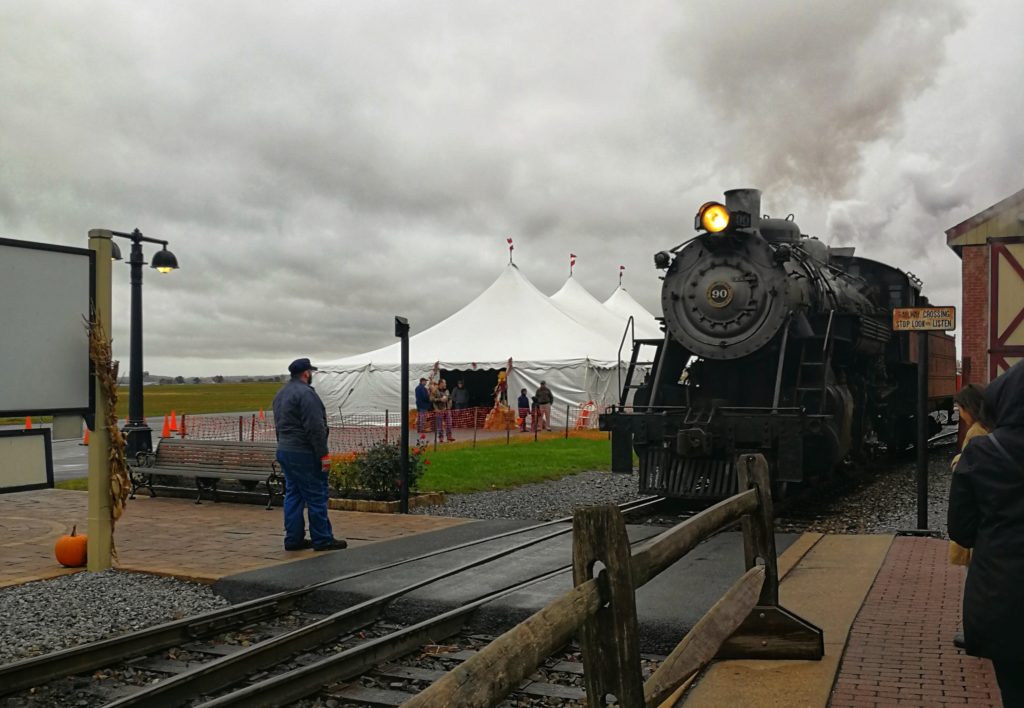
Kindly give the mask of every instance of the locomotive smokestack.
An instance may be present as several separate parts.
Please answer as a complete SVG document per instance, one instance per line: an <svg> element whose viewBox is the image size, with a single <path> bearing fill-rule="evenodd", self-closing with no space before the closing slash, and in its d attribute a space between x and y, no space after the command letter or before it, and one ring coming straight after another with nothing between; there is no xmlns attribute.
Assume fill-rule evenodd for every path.
<svg viewBox="0 0 1024 708"><path fill-rule="evenodd" d="M747 188L748 189L736 189L725 191L725 206L730 212L737 211L741 211L750 214L752 226L756 227L759 222L761 215L761 194L760 190Z"/></svg>

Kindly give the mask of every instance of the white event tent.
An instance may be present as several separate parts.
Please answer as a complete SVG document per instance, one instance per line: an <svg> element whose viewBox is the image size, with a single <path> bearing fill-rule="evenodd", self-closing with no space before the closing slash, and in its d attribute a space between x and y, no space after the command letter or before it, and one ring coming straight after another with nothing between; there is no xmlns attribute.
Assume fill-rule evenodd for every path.
<svg viewBox="0 0 1024 708"><path fill-rule="evenodd" d="M637 339L663 339L664 335L654 315L652 314L631 296L620 284L603 304L605 308L619 315L625 321L631 316L634 318L635 335Z"/></svg>
<svg viewBox="0 0 1024 708"><path fill-rule="evenodd" d="M614 327L615 317L611 315L599 329L592 322L577 320L535 287L511 262L491 285L469 304L439 323L410 337L410 408L415 407L412 391L420 377L429 377L436 364L445 372L499 371L513 361L508 383L508 394L511 405L523 387L532 395L541 381L546 381L555 396L551 419L554 425L564 425L567 406L576 407L591 400L600 407L617 399L620 371L624 377L625 365L618 361L619 342L625 323ZM396 342L380 349L320 364L315 386L330 414L369 411L395 410L400 394L400 344ZM628 360L628 344L622 355ZM578 293L571 300L584 300Z"/></svg>

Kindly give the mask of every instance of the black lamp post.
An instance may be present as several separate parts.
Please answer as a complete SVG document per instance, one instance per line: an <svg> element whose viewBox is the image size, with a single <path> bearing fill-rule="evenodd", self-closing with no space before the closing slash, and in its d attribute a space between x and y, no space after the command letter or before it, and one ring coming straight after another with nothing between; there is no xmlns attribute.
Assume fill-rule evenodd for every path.
<svg viewBox="0 0 1024 708"><path fill-rule="evenodd" d="M150 265L159 272L166 273L178 268L177 258L167 248L167 241L146 237L137 229L130 233L111 231L111 235L132 240L132 244L129 261L131 290L130 357L128 421L124 429L126 440L126 457L134 460L140 452L153 452L151 430L144 415L142 378L143 366L142 289L144 259L142 249L142 242L162 244L163 249L155 254ZM112 257L116 260L121 260L120 249L113 243Z"/></svg>

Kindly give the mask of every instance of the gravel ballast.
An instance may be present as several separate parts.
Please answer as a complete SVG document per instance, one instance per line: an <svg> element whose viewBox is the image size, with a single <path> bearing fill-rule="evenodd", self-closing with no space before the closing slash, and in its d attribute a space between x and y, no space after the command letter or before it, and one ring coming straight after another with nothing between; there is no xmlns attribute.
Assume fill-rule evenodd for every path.
<svg viewBox="0 0 1024 708"><path fill-rule="evenodd" d="M583 472L558 479L506 489L466 494L449 494L444 505L417 508L412 513L465 518L488 519L526 519L549 520L573 515L573 509L579 506L613 503L619 504L639 497L637 475L605 472Z"/></svg>
<svg viewBox="0 0 1024 708"><path fill-rule="evenodd" d="M98 573L83 572L0 589L0 663L6 663L125 633L168 621L194 615L230 604L205 585L145 574L109 570Z"/></svg>

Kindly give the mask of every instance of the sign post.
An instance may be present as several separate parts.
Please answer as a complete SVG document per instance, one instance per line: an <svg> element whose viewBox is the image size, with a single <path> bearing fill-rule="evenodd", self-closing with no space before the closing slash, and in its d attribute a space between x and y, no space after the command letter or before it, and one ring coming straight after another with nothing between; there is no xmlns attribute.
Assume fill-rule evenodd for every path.
<svg viewBox="0 0 1024 708"><path fill-rule="evenodd" d="M409 490L409 434L408 411L409 387L409 326L407 318L395 315L395 336L400 338L401 402L399 419L401 424L400 443L400 462L401 478L400 501L400 513L408 514Z"/></svg>
<svg viewBox="0 0 1024 708"><path fill-rule="evenodd" d="M917 502L917 530L928 529L928 473L927 462L928 370L929 366L928 339L930 331L946 331L955 329L956 308L952 306L925 306L910 308L894 308L893 313L893 331L898 332L916 332L918 337L917 356L917 440L916 444L917 458L916 480Z"/></svg>

